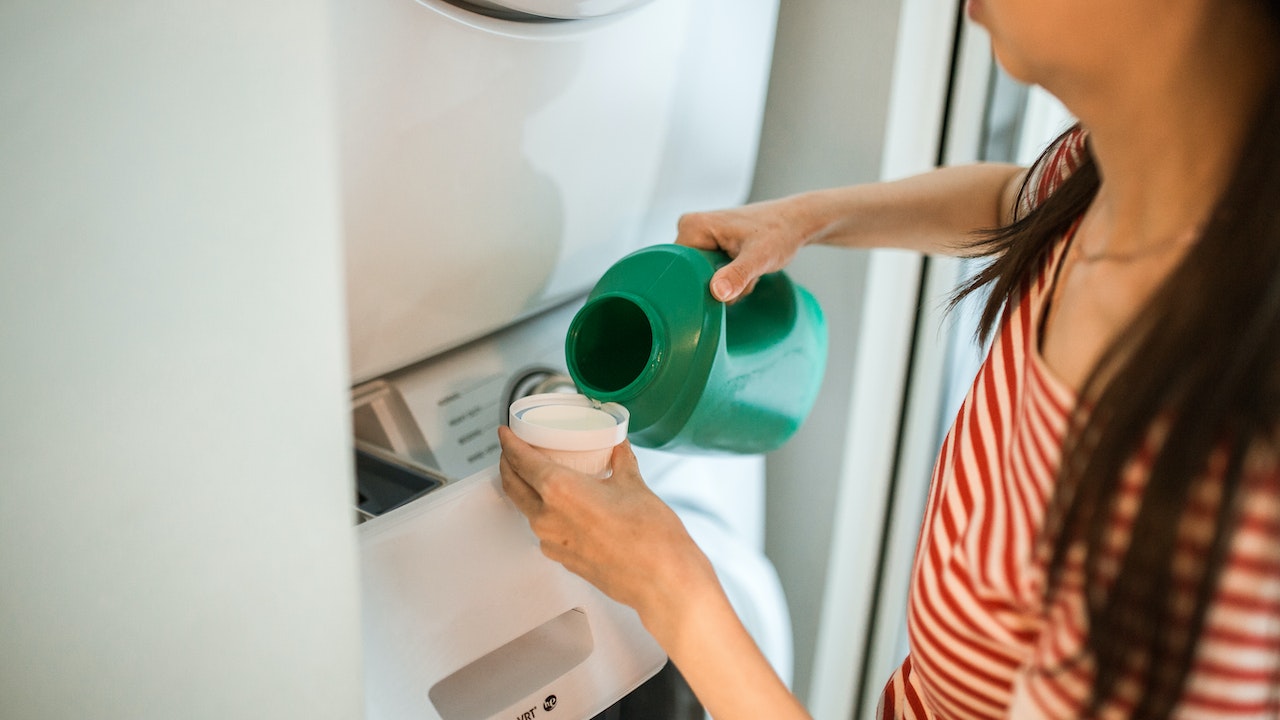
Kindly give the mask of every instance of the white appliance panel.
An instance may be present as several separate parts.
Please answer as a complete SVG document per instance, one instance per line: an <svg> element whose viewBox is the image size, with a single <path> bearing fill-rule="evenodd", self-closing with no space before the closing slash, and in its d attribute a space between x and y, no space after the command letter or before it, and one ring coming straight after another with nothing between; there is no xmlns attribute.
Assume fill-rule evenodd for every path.
<svg viewBox="0 0 1280 720"><path fill-rule="evenodd" d="M335 24L352 376L358 382L401 367L487 333L588 288L611 263L640 244L636 234L652 196L662 157L690 4L679 0L658 0L621 16L560 23L527 24L482 17L448 6L402 0L340 1Z"/></svg>
<svg viewBox="0 0 1280 720"><path fill-rule="evenodd" d="M502 492L495 466L359 525L363 592L367 719L480 720L521 717L551 705L560 717L592 717L659 670L667 658L631 609L613 602L589 584L545 557L523 518Z"/></svg>

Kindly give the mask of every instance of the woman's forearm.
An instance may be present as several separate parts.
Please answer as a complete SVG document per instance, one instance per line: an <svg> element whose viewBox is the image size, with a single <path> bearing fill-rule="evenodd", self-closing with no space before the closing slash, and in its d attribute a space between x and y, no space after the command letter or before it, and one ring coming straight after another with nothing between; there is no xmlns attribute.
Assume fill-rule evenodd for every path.
<svg viewBox="0 0 1280 720"><path fill-rule="evenodd" d="M679 219L676 242L696 248L724 251L734 260L716 271L709 288L716 298L730 303L750 290L761 275L785 268L804 245L823 244L855 248L902 248L932 254L962 254L973 231L999 227L1010 221L1015 198L1026 170L1013 165L984 163L940 169L901 180L813 191L725 210L688 213Z"/></svg>
<svg viewBox="0 0 1280 720"><path fill-rule="evenodd" d="M786 687L742 624L718 583L693 583L682 588L679 597L669 599L662 609L647 614L646 625L663 646L708 713L717 720L754 719L764 717L780 720L807 720L809 716L804 707Z"/></svg>
<svg viewBox="0 0 1280 720"><path fill-rule="evenodd" d="M1014 201L1025 170L1015 165L980 163L941 169L899 180L815 191L787 198L783 201L796 204L794 216L806 218L806 244L820 244L859 248L885 247L906 249L935 254L957 254L972 231L997 227L1010 221Z"/></svg>

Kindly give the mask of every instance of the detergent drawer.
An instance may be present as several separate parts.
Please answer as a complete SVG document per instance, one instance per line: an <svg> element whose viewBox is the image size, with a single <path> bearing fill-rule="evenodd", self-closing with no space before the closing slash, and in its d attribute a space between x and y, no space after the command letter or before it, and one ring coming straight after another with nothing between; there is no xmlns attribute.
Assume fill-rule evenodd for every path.
<svg viewBox="0 0 1280 720"><path fill-rule="evenodd" d="M523 516L504 497L495 467L442 486L358 525L361 562L366 716L369 720L480 720L542 717L554 708L556 718L583 720L600 714L660 670L667 661L664 653L643 627L633 610L617 603L543 555Z"/></svg>

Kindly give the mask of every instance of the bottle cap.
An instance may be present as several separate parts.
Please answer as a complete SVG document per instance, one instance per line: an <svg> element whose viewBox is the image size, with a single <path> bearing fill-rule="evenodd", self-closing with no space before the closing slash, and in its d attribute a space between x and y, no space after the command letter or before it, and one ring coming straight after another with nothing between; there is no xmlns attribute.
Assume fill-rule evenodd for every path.
<svg viewBox="0 0 1280 720"><path fill-rule="evenodd" d="M581 394L547 393L525 397L512 403L509 413L509 425L516 435L528 443L543 450L563 464L596 475L607 475L612 448L626 438L629 418L627 409L616 403L597 403Z"/></svg>

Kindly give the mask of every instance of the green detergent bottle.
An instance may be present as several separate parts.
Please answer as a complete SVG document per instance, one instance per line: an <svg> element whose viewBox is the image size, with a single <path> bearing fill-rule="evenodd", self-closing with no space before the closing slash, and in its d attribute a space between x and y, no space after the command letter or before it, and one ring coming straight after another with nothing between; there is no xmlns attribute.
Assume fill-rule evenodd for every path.
<svg viewBox="0 0 1280 720"><path fill-rule="evenodd" d="M811 410L823 377L827 348L827 332L820 306L810 293L779 271L760 278L753 292L730 306L713 298L707 288L714 271L730 260L725 254L667 244L644 248L621 259L602 276L569 326L566 341L567 369L583 394L597 401L621 403L630 413L629 437L636 446L693 453L761 453L777 449L793 435Z"/></svg>

